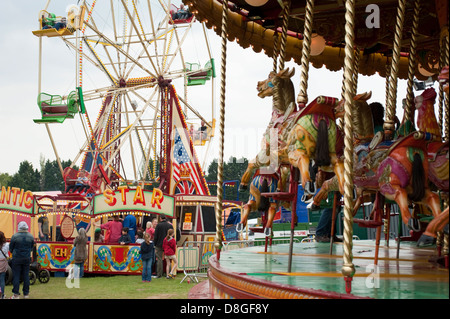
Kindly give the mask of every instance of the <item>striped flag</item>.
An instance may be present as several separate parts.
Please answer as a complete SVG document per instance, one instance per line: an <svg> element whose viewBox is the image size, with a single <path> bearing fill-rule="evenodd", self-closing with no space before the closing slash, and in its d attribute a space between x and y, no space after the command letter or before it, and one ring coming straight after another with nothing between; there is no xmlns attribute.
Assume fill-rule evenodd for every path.
<svg viewBox="0 0 450 319"><path fill-rule="evenodd" d="M175 181L179 186L177 186L178 191L182 192L185 194L195 194L206 195L203 189L201 182L201 178L199 175L196 164L192 161L190 155L189 155L177 129L175 129L175 137L173 143L173 152L174 160L172 164L173 166L173 177ZM186 181L188 180L194 185L190 187L189 183L183 183L182 179Z"/></svg>

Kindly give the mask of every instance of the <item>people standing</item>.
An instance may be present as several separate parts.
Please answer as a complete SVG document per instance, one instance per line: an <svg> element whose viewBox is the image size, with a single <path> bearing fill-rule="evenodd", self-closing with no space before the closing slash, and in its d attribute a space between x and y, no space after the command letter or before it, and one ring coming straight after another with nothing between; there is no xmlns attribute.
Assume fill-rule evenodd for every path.
<svg viewBox="0 0 450 319"><path fill-rule="evenodd" d="M18 224L18 232L13 235L10 242L9 250L12 254L12 261L13 283L13 287L12 291L14 295L10 299L18 299L20 296L19 290L20 286L20 280L23 280L23 290L24 298L28 298L29 294L30 281L29 278L29 272L31 259L30 255L35 243L33 236L28 231L29 228L26 222L22 221Z"/></svg>
<svg viewBox="0 0 450 319"><path fill-rule="evenodd" d="M49 221L47 216L40 216L38 220L39 239L41 241L48 241L49 239Z"/></svg>
<svg viewBox="0 0 450 319"><path fill-rule="evenodd" d="M157 265L156 266L156 272L157 278L161 278L163 274L163 252L164 254L163 245L164 239L167 235L168 230L174 228L167 220L166 215L160 215L161 221L157 225L155 229L154 237L154 241L156 256Z"/></svg>
<svg viewBox="0 0 450 319"><path fill-rule="evenodd" d="M135 243L136 237L136 229L137 223L135 215L129 214L127 215L126 215L123 221L123 225L124 229L126 226L128 229L128 233L130 237L131 241L131 243Z"/></svg>
<svg viewBox="0 0 450 319"><path fill-rule="evenodd" d="M140 252L143 266L142 275L142 281L145 282L151 282L152 276L152 269L154 258L155 253L153 240L152 242L150 239L150 235L146 232L144 235L144 240L141 244Z"/></svg>
<svg viewBox="0 0 450 319"><path fill-rule="evenodd" d="M119 242L119 238L120 238L122 234L122 230L123 226L121 221L119 220L119 216L115 216L114 215L113 220L101 225L100 226L101 229L105 229L110 231L109 240L108 238L107 244L118 244Z"/></svg>
<svg viewBox="0 0 450 319"><path fill-rule="evenodd" d="M9 243L6 242L6 238L3 232L1 230L0 233L0 299L4 299L5 297L5 279L6 273L8 269L8 259Z"/></svg>
<svg viewBox="0 0 450 319"><path fill-rule="evenodd" d="M176 271L177 264L176 251L176 241L174 237L174 232L173 228L168 230L167 235L164 239L163 242L163 247L166 263L166 277L167 279L171 279L175 278L176 274L173 273ZM174 263L171 270L170 271L171 260Z"/></svg>
<svg viewBox="0 0 450 319"><path fill-rule="evenodd" d="M136 236L137 238L135 242L136 244L140 244L145 241L144 236L144 232L140 229L139 229Z"/></svg>
<svg viewBox="0 0 450 319"><path fill-rule="evenodd" d="M104 237L101 232L102 230L100 228L96 228L95 231L94 238L94 242L97 243L103 243L104 241Z"/></svg>
<svg viewBox="0 0 450 319"><path fill-rule="evenodd" d="M158 221L156 217L153 217L150 222L147 222L146 226L146 230L145 230L150 236L150 240L154 240L154 235L156 227L158 223Z"/></svg>
<svg viewBox="0 0 450 319"><path fill-rule="evenodd" d="M88 238L86 235L86 231L84 228L80 228L78 232L78 236L75 239L73 243L75 248L74 253L75 274L75 278L79 278L83 277L84 271L84 264L88 256L87 247Z"/></svg>
<svg viewBox="0 0 450 319"><path fill-rule="evenodd" d="M127 245L131 243L131 237L130 239L129 231L127 227L123 227L122 230L122 234L120 238L119 239L119 244L122 245Z"/></svg>

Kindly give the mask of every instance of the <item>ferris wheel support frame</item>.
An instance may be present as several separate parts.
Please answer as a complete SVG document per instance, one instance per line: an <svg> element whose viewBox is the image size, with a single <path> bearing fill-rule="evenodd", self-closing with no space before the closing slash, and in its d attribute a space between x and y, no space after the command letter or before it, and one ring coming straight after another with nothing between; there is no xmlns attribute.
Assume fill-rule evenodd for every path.
<svg viewBox="0 0 450 319"><path fill-rule="evenodd" d="M99 114L94 128L91 124L88 114L80 115L81 124L86 140L73 161L71 167L75 165L82 155L90 153L95 157L100 156L106 164L104 169L113 171L123 181L121 174L117 171L117 167L110 167L115 159L123 144L134 143L130 135L135 130L138 142L135 146L142 150L142 158L138 159L141 155L132 156L135 179L141 178L145 182L147 174L152 175L149 162L151 151L155 152L155 164L157 156L156 147L151 140L156 140L160 93L157 97L158 101L155 106L155 95L160 89L155 90L148 99L137 92L137 89L152 86L150 79L157 79L155 74L163 74L166 79L176 79L184 77L186 86L186 80L189 73L185 68L184 58L182 48L195 21L195 17L188 23L177 25L173 22L170 12L162 1L158 1L166 13L156 29L151 4L147 1L153 36L148 36L152 32L144 32L134 1L132 9L124 0L118 2L123 6L124 26L123 35L118 30L114 22L114 34L115 42L98 28L92 15L96 1L89 7L84 0L80 5L81 9L75 20L75 34L60 37L67 46L75 51L76 77L77 87L82 87L83 60L90 62L95 68L105 73L111 81L112 86L83 92L83 101L91 101L97 98L106 98L110 95L110 101L102 107L107 112ZM100 124L106 125L111 112L121 114L125 120L127 129L123 131L122 125L112 131L104 129L98 130ZM119 81L126 81L135 67L139 68L141 72L150 75L145 83L136 78L138 85L134 83L119 86ZM185 85L185 96L179 99L194 115L206 123L207 127L214 128L198 111L187 102L187 89ZM63 178L64 172L54 140L48 124L44 123L47 129L56 158ZM148 125L142 122L142 117L149 106L154 109L153 123ZM127 106L133 99L131 93L146 105L140 110L132 109ZM42 37L40 37L39 62L39 92L41 91L42 67ZM104 144L102 148L99 139L104 136L108 134L107 140L112 139L110 143L120 140L117 145L108 149ZM181 57L182 63L180 70L169 70L177 57ZM119 98L123 105L124 110L112 111L112 103L118 103ZM204 23L201 23L206 41L207 49L211 60L211 54ZM140 59L150 59L151 66L146 68ZM137 49L142 48L138 55L132 54L130 50L133 46ZM97 43L105 54L101 58L97 53ZM212 109L214 117L214 85L212 91ZM162 39L164 43L163 50L156 50ZM129 117L129 113L134 113L136 117L132 123ZM147 143L143 144L140 134L142 130ZM176 41L176 45L170 49L172 41ZM127 32L126 22L132 27ZM154 55L150 55L150 49L155 50ZM89 49L84 53L83 44ZM114 13L114 6L111 0L111 9ZM46 11L51 0L47 0ZM112 19L115 23L117 18L113 15ZM91 46L90 42L95 42L95 46ZM159 57L154 64L154 57ZM87 18L83 15L89 11ZM90 32L84 33L88 27ZM62 96L63 101L68 96ZM147 163L142 165L143 159Z"/></svg>

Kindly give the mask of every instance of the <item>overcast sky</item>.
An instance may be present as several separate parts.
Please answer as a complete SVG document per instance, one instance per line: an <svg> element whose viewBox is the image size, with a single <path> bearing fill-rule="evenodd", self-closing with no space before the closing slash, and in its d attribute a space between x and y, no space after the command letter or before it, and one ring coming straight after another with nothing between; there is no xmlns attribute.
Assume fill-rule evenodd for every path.
<svg viewBox="0 0 450 319"><path fill-rule="evenodd" d="M3 16L0 22L0 62L0 130L1 142L0 173L12 174L18 171L20 161L29 160L38 170L40 156L53 161L55 157L45 126L33 123L33 119L41 116L36 102L38 93L38 63L39 41L32 33L38 26L38 13L46 4L45 0L24 0L22 1L5 1L2 5ZM270 119L272 98L261 99L257 96L256 85L258 81L265 79L272 68L272 59L261 53L254 53L251 48L243 49L234 42L228 44L226 82L225 161L231 156L253 158L258 151L261 138ZM75 80L59 69L67 66L73 67L75 63L74 54L63 45L61 40L45 38L44 70L45 78L43 91L59 94L62 86L66 91ZM85 139L84 135L72 120L59 125L50 125L60 159L65 160L74 158ZM310 102L319 95L323 95L340 98L342 81L342 72L335 72L311 67L308 88L308 94ZM385 105L385 80L377 76L368 77L360 76L358 82L358 92L373 91L372 99L368 102L378 101ZM212 53L216 61L216 119L218 124L219 118L220 60L220 38L213 32L208 30ZM64 16L65 7L77 1L54 0L48 10ZM299 85L300 67L292 62L288 62L285 67L294 67L296 71L293 81L298 95ZM217 145L219 132L216 128L216 137L208 155L208 161L218 157ZM398 102L404 97L406 90L406 81L399 81L398 90ZM204 92L200 89L192 89L188 94L193 95L210 94L210 88L205 85ZM205 154L205 147L197 149L201 162ZM209 117L211 111L198 109ZM87 84L91 75L84 74ZM185 46L197 45L190 41ZM178 88L179 93L184 88ZM55 51L51 50L55 44ZM90 116L95 119L96 114ZM400 120L402 115L398 112Z"/></svg>

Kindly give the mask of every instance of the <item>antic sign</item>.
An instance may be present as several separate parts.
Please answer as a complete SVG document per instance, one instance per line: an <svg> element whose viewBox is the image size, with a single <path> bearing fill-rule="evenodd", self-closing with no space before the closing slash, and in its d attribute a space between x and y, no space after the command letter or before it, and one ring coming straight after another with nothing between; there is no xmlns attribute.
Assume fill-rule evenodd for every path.
<svg viewBox="0 0 450 319"><path fill-rule="evenodd" d="M9 187L2 186L0 196L0 209L15 211L30 214L32 214L34 201L33 197L33 193L30 191L25 191L22 189L15 187Z"/></svg>

